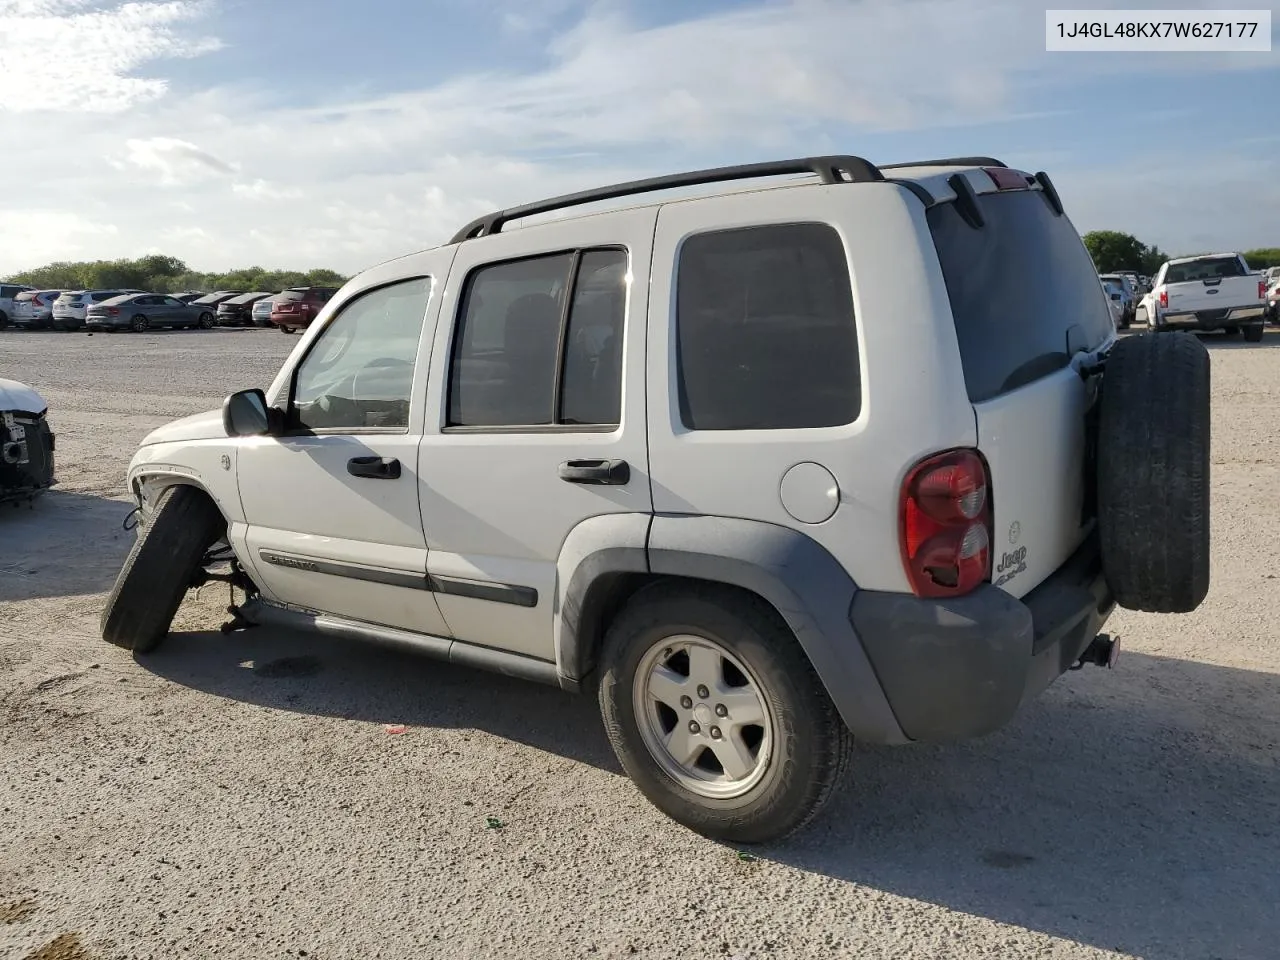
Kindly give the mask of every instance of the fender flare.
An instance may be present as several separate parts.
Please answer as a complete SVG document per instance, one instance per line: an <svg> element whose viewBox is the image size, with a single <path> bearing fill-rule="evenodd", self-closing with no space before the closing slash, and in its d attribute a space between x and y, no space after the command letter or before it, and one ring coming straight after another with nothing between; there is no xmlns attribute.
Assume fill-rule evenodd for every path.
<svg viewBox="0 0 1280 960"><path fill-rule="evenodd" d="M596 518L574 529L562 550L555 632L556 663L563 685L575 688L591 670L599 638L582 629L597 615L610 580L621 576L678 577L724 584L754 593L770 604L790 627L851 733L867 743L898 744L911 742L901 730L849 616L858 588L843 567L824 547L802 532L767 522L712 516L622 514Z"/></svg>

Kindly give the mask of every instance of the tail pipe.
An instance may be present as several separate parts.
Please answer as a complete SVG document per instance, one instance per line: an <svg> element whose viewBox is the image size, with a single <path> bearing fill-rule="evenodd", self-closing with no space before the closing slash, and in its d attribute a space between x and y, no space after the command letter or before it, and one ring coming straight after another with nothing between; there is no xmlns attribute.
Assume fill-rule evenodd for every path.
<svg viewBox="0 0 1280 960"><path fill-rule="evenodd" d="M1120 638L1110 636L1106 634L1098 634L1092 641L1082 654L1079 660L1071 669L1080 669L1087 664L1091 664L1109 669L1114 668L1120 654Z"/></svg>

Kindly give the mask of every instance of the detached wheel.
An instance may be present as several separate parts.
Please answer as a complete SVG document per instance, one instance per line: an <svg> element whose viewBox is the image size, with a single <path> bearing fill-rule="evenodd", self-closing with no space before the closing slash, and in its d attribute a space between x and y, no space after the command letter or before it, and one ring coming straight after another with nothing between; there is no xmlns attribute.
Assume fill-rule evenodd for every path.
<svg viewBox="0 0 1280 960"><path fill-rule="evenodd" d="M1257 343L1262 341L1264 333L1264 324L1256 324L1243 327L1244 339L1247 342Z"/></svg>
<svg viewBox="0 0 1280 960"><path fill-rule="evenodd" d="M130 329L136 332L144 332L148 330L150 325L149 320L145 315L139 314L133 316L130 321Z"/></svg>
<svg viewBox="0 0 1280 960"><path fill-rule="evenodd" d="M102 615L100 624L103 638L113 644L138 653L145 653L155 649L167 634L173 619L207 551L224 534L225 521L214 503L203 492L188 486L175 486L163 492L147 525L141 532L117 578Z"/></svg>
<svg viewBox="0 0 1280 960"><path fill-rule="evenodd" d="M750 595L710 588L664 585L641 591L623 610L608 629L601 662L600 703L606 730L620 763L643 794L672 819L709 838L746 843L777 840L805 826L818 814L845 773L852 739L797 641L773 609Z"/></svg>
<svg viewBox="0 0 1280 960"><path fill-rule="evenodd" d="M1107 359L1102 388L1097 455L1098 515L1103 570L1118 604L1133 610L1178 614L1196 609L1205 598L1210 583L1210 358L1206 348L1194 335L1170 331L1159 336L1140 335L1117 341Z"/></svg>

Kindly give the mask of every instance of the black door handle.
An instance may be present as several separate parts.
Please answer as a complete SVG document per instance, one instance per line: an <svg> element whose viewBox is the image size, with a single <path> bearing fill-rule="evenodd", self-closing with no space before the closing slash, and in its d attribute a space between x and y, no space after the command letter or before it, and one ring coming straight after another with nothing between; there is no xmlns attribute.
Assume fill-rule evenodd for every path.
<svg viewBox="0 0 1280 960"><path fill-rule="evenodd" d="M559 466L559 477L568 482L590 485L624 485L629 482L630 472L628 463L623 460L568 460Z"/></svg>
<svg viewBox="0 0 1280 960"><path fill-rule="evenodd" d="M401 475L401 465L398 459L371 456L353 458L348 461L347 468L349 474L356 477L379 479L398 479Z"/></svg>

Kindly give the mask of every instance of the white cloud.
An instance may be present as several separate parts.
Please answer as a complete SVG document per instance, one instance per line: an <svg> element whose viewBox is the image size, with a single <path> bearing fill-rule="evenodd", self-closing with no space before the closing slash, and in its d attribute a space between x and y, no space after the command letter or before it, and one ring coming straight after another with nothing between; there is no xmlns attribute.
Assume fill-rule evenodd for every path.
<svg viewBox="0 0 1280 960"><path fill-rule="evenodd" d="M524 72L497 69L459 76L426 89L304 108L279 108L266 89L205 90L155 98L161 88L128 88L136 65L189 55L207 42L181 33L201 27L197 4L144 2L106 9L119 27L126 7L147 8L159 41L146 41L147 59L110 65L115 101L133 107L108 117L82 113L31 112L22 119L37 146L0 153L0 182L18 185L0 204L22 197L29 206L11 213L45 239L57 235L53 219L73 210L83 224L120 224L119 233L74 232L55 250L0 229L0 273L68 256L132 256L159 247L205 269L256 263L280 266L327 265L350 271L447 239L461 224L490 209L676 167L822 152L862 152L885 162L881 145L940 130L966 154L985 142L1016 143L1020 118L1048 115L1092 65L1116 73L1149 69L1157 61L1126 57L1080 58L1043 52L1043 10L1010 0L807 0L771 2L657 27L638 26L619 2L597 7L547 47L545 66ZM1081 157L1069 142L1029 143L1005 159L1054 173L1078 226L1116 226L1179 250L1207 231L1220 238L1273 235L1280 217L1273 191L1250 189L1249 177L1280 182L1280 169L1262 146L1253 162L1205 157L1181 152L1145 159L1147 165L1113 176L1114 156ZM0 0L0 23L19 9L58 18L69 31L86 10L104 12L96 0ZM496 27L509 12L531 19L506 26L544 34L547 21L578 8L574 0L544 0L527 7L503 0L490 13ZM1209 160L1229 163L1232 186L1180 207L1173 199L1204 178ZM54 99L87 110L103 101L74 76ZM1216 61L1181 57L1179 70L1218 70ZM166 186L163 203L154 202L157 183Z"/></svg>
<svg viewBox="0 0 1280 960"><path fill-rule="evenodd" d="M131 166L146 172L159 174L160 183L169 186L187 185L205 179L232 175L237 171L235 166L187 141L168 137L154 137L146 139L128 139L125 144L127 152L123 160L112 162L119 169Z"/></svg>
<svg viewBox="0 0 1280 960"><path fill-rule="evenodd" d="M103 4L94 0L0 0L0 111L20 112L54 110L116 112L163 95L167 86L165 79L131 76L141 66L165 58L197 56L220 48L214 38L184 36L181 28L203 12L201 0L136 0Z"/></svg>
<svg viewBox="0 0 1280 960"><path fill-rule="evenodd" d="M302 198L303 194L299 188L293 187L285 187L259 178L247 183L239 182L232 185L233 192L239 195L261 200L289 200Z"/></svg>

